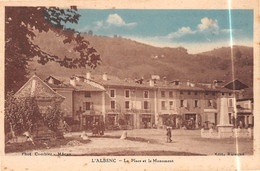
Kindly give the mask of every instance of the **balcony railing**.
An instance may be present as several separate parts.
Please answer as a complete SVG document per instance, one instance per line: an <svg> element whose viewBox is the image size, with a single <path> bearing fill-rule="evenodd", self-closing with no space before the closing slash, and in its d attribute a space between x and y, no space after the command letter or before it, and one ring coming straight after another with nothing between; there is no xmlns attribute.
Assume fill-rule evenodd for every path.
<svg viewBox="0 0 260 171"><path fill-rule="evenodd" d="M252 110L251 109L243 108L237 108L237 112L240 113L252 113Z"/></svg>

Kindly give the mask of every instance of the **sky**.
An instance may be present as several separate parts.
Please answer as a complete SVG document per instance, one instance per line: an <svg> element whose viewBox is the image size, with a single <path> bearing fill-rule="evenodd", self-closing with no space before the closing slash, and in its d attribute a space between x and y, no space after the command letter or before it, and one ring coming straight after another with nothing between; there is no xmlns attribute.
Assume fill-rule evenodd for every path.
<svg viewBox="0 0 260 171"><path fill-rule="evenodd" d="M253 46L253 10L173 10L165 10L121 9L95 10L97 9L81 9L78 11L81 16L78 24L67 24L66 27L69 27L81 32L87 32L92 29L94 35L108 36L112 37L116 35L159 47L179 47L181 46L187 49L189 53L197 53L225 46L230 46L231 35L232 36L233 44L236 45ZM228 16L230 12L231 17Z"/></svg>

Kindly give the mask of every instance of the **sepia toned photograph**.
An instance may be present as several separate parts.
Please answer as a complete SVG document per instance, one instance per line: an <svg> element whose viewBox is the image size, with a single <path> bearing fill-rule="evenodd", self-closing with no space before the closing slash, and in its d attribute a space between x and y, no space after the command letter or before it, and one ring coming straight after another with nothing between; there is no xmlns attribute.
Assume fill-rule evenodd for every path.
<svg viewBox="0 0 260 171"><path fill-rule="evenodd" d="M189 9L85 9L74 6L70 8L47 7L7 6L5 10L5 64L4 148L6 156L198 156L254 156L254 89L253 85L254 61L253 45L254 29L254 11L250 9L223 9L219 10ZM114 162L114 158L93 158L92 162L97 163ZM156 163L172 163L172 158L152 159ZM124 162L139 162L137 158Z"/></svg>

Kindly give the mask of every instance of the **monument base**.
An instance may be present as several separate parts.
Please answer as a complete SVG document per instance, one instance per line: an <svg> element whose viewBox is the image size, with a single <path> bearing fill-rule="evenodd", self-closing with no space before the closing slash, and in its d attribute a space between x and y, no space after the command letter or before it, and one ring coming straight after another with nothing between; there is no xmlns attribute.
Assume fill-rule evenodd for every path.
<svg viewBox="0 0 260 171"><path fill-rule="evenodd" d="M229 124L227 125L217 125L218 129L218 138L229 138L234 136L233 129L233 125Z"/></svg>

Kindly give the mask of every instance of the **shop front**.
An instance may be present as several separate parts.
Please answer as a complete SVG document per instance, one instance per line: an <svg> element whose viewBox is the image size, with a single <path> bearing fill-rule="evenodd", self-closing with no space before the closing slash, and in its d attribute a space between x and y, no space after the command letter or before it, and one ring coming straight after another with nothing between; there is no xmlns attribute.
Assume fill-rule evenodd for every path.
<svg viewBox="0 0 260 171"><path fill-rule="evenodd" d="M94 124L100 124L100 122L103 122L103 116L101 115L93 115L89 114L87 115L83 115L82 118L82 129L85 130L92 130Z"/></svg>
<svg viewBox="0 0 260 171"><path fill-rule="evenodd" d="M176 128L177 126L177 124L176 124L178 121L177 114L160 114L159 117L159 128L165 129L168 125L169 126L173 128Z"/></svg>
<svg viewBox="0 0 260 171"><path fill-rule="evenodd" d="M140 128L149 129L147 128L152 128L154 123L154 117L153 119L152 114L141 114L140 117Z"/></svg>
<svg viewBox="0 0 260 171"><path fill-rule="evenodd" d="M119 118L118 119L119 114L117 113L107 113L105 117L105 125L107 129L112 130L119 129L119 122L118 124Z"/></svg>

